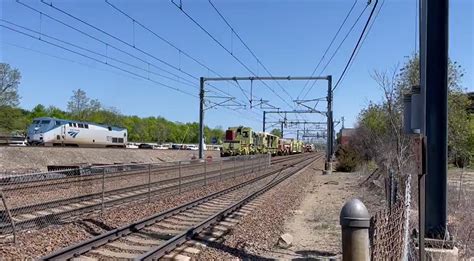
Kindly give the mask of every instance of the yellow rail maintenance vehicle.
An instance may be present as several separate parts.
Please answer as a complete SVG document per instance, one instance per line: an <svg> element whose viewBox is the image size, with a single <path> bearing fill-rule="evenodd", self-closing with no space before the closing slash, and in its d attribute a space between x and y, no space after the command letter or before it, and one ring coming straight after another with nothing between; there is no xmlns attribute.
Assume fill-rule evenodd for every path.
<svg viewBox="0 0 474 261"><path fill-rule="evenodd" d="M228 156L241 155L247 155L256 154L255 141L255 132L249 127L240 126L238 127L229 127L225 134L225 139L222 146L221 153L222 157Z"/></svg>

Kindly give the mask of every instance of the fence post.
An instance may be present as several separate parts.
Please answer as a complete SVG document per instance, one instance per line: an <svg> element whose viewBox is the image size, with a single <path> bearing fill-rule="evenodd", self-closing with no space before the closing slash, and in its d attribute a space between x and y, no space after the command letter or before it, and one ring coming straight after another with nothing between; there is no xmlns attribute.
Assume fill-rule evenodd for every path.
<svg viewBox="0 0 474 261"><path fill-rule="evenodd" d="M181 194L181 182L182 184L181 177L182 173L180 172L182 172L181 167L181 161L179 161L178 164L178 172L179 178L178 183L179 181L178 186L179 194Z"/></svg>
<svg viewBox="0 0 474 261"><path fill-rule="evenodd" d="M234 158L234 159L233 166L234 164L233 170L233 175L235 180L236 176L236 160L237 156L232 157Z"/></svg>
<svg viewBox="0 0 474 261"><path fill-rule="evenodd" d="M102 188L101 205L101 214L103 214L105 206L104 200L105 194L105 175L106 169L104 166L102 176Z"/></svg>
<svg viewBox="0 0 474 261"><path fill-rule="evenodd" d="M222 168L223 160L221 157L220 161L219 170L219 180L222 181Z"/></svg>
<svg viewBox="0 0 474 261"><path fill-rule="evenodd" d="M207 160L208 159L204 158L204 184L207 185Z"/></svg>
<svg viewBox="0 0 474 261"><path fill-rule="evenodd" d="M342 239L343 261L367 261L370 259L369 244L369 238L370 216L366 207L359 199L353 199L345 203L340 213L340 224L342 228Z"/></svg>
<svg viewBox="0 0 474 261"><path fill-rule="evenodd" d="M0 189L0 196L2 199L3 204L12 227L13 237L13 242L15 245L17 241L16 240L16 227L15 222L12 217L11 213L8 207L5 196L4 197L3 191L4 190Z"/></svg>
<svg viewBox="0 0 474 261"><path fill-rule="evenodd" d="M149 164L148 167L148 201L151 202L151 164Z"/></svg>

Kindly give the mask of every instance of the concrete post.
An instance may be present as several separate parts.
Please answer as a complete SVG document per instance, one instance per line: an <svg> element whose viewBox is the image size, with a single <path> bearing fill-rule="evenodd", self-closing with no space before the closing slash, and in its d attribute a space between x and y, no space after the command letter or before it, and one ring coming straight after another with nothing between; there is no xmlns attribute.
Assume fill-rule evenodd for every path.
<svg viewBox="0 0 474 261"><path fill-rule="evenodd" d="M340 213L340 224L342 228L342 239L343 261L366 261L370 260L369 242L369 238L370 216L366 207L359 199L352 199L343 206Z"/></svg>

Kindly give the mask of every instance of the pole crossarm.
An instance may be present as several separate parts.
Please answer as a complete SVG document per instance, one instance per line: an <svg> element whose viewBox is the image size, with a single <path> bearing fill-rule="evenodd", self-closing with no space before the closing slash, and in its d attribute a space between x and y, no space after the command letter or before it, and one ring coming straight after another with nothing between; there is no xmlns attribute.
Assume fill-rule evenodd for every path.
<svg viewBox="0 0 474 261"><path fill-rule="evenodd" d="M267 80L318 80L328 80L328 76L319 77L303 76L287 76L265 77L239 77L233 76L235 77L203 77L204 81L253 81L258 80L256 81Z"/></svg>
<svg viewBox="0 0 474 261"><path fill-rule="evenodd" d="M286 121L286 114L292 114L317 113L327 117L328 140L327 153L327 162L331 159L333 152L332 143L333 145L333 135L331 135L334 126L332 113L332 100L333 96L332 89L332 75L325 76L277 76L263 77L265 76L236 77L200 77L200 90L199 95L200 101L199 124L199 157L201 160L204 156L204 111L219 106L239 106L226 104L231 101L236 102L231 98L226 97L224 101L220 102L215 102L212 106L205 108L206 98L204 87L207 81L251 81L250 99L249 97L250 108L257 106L263 107L266 106L275 111L263 111L263 130L265 133L266 125L265 127L266 114L284 114L285 122L280 122L281 128L281 133L283 138L284 125ZM255 105L253 102L253 81L264 81L266 80L276 81L281 80L304 80L308 81L315 80L327 80L328 84L328 97L327 95L328 109L326 112L318 110L314 108L304 105L308 110L292 110L282 111L278 108L269 104L267 100L259 99ZM313 101L319 102L323 98L318 98ZM306 102L303 99L301 103Z"/></svg>
<svg viewBox="0 0 474 261"><path fill-rule="evenodd" d="M274 111L266 111L267 114L277 114L286 113L284 114L295 113L299 114L308 113L318 113L323 115L326 116L327 112L313 109L312 108L308 110L298 110L284 111L280 110Z"/></svg>

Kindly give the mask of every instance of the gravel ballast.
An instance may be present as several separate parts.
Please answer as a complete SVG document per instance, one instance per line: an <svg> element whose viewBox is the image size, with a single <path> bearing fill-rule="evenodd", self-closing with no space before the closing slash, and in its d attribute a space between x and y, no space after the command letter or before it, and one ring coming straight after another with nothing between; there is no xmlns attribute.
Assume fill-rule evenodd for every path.
<svg viewBox="0 0 474 261"><path fill-rule="evenodd" d="M331 175L321 175L324 164L323 159L320 159L296 175L280 184L259 198L260 204L252 212L241 219L239 224L233 227L230 233L225 236L220 243L210 243L196 259L201 260L230 260L241 259L248 260L279 259L288 260L296 258L308 258L326 256L337 256L340 252L340 240L339 211L345 201L353 197L359 197L364 201L371 212L376 210L382 202L380 197L371 195L370 191L358 186L359 175L347 173L335 173ZM293 238L292 246L288 249L283 249L277 245L280 236L288 232ZM305 207L304 202L309 199L313 204ZM302 229L298 231L295 227Z"/></svg>
<svg viewBox="0 0 474 261"><path fill-rule="evenodd" d="M197 187L189 189L177 196L177 192L165 194L153 199L151 203L145 202L129 204L104 211L103 215L95 214L87 216L79 220L68 222L64 222L42 229L26 231L22 231L18 233L16 245L5 240L0 246L0 259L35 259L62 248L86 239L104 232L144 218L149 216L180 205L195 199L237 184L254 177L253 173L248 175L212 183L207 186Z"/></svg>

